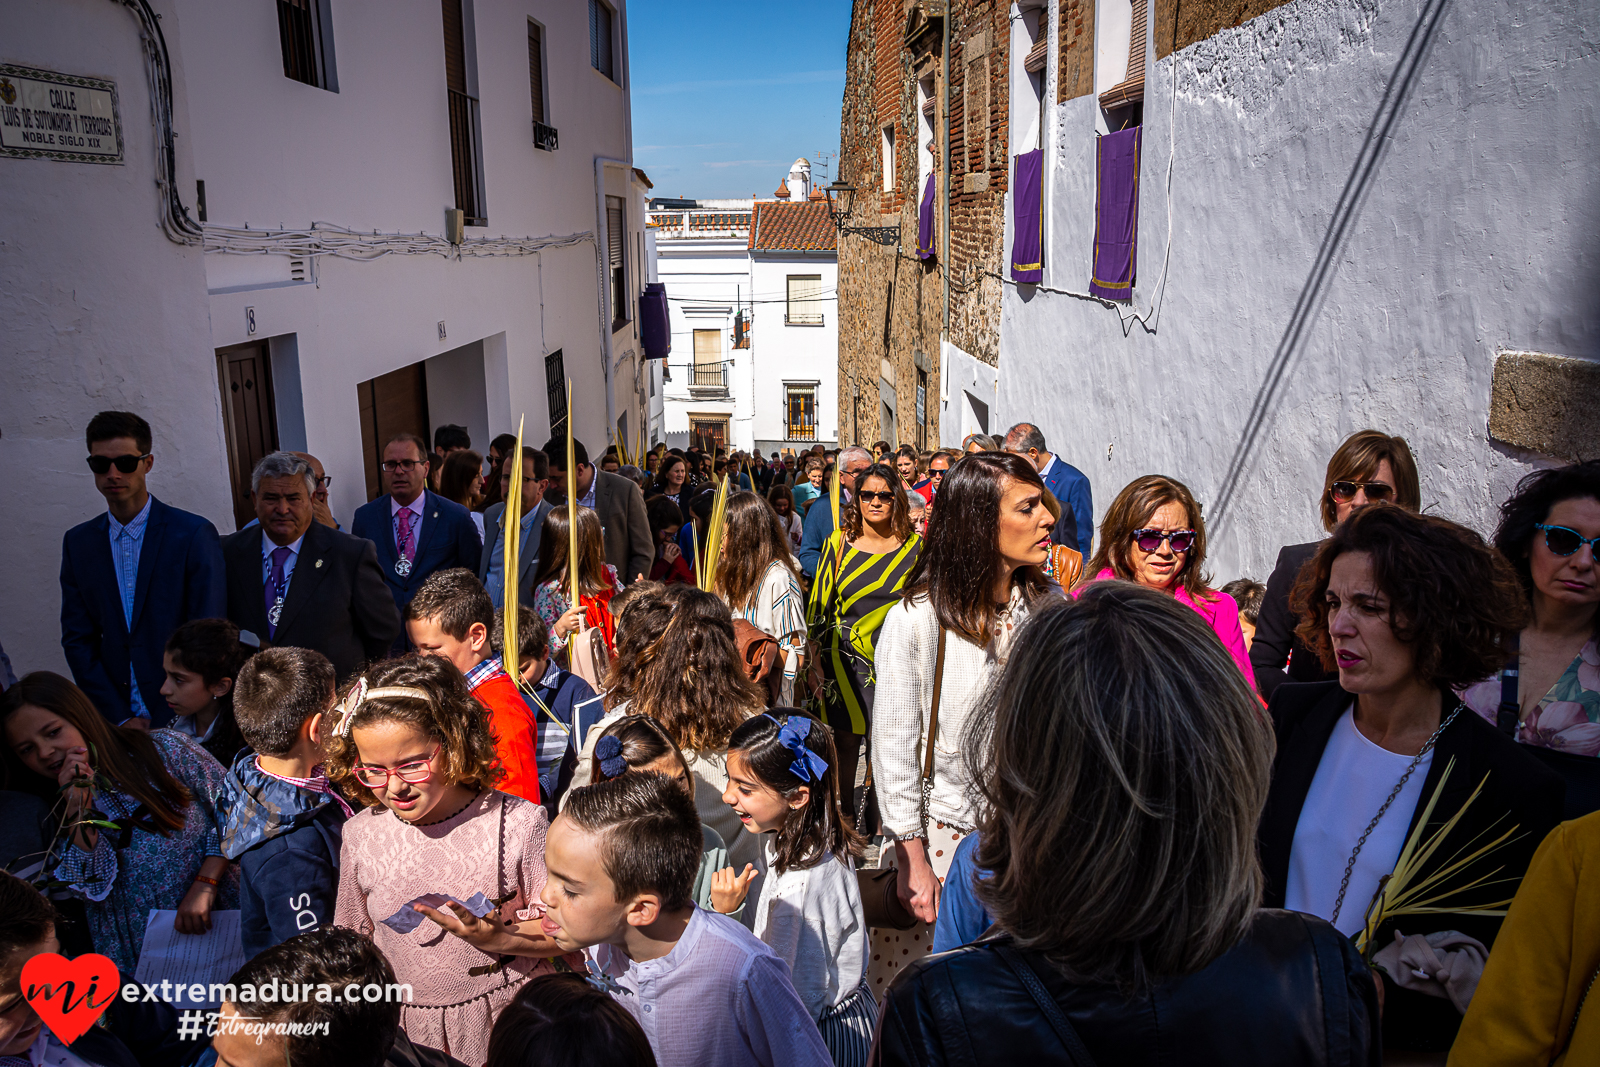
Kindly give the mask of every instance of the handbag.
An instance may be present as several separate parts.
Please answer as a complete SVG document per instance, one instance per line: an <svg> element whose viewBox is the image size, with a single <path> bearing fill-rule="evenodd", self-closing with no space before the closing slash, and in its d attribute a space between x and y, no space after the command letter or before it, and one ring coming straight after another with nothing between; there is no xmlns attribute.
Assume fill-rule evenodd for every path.
<svg viewBox="0 0 1600 1067"><path fill-rule="evenodd" d="M777 703L783 680L783 658L776 639L744 619L735 617L733 621L734 640L744 673L765 692L767 708L774 707Z"/></svg>
<svg viewBox="0 0 1600 1067"><path fill-rule="evenodd" d="M857 871L856 875L867 926L909 931L920 922L897 894L898 870L893 867ZM934 747L937 731L946 643L946 631L940 624L938 637L934 680L922 770L919 812L922 828L926 832L934 769ZM866 808L864 795L861 810Z"/></svg>
<svg viewBox="0 0 1600 1067"><path fill-rule="evenodd" d="M605 644L604 635L599 627L585 627L580 623L579 628L573 633L569 647L569 661L571 673L584 680L596 692L603 692L603 682L609 670L609 656Z"/></svg>

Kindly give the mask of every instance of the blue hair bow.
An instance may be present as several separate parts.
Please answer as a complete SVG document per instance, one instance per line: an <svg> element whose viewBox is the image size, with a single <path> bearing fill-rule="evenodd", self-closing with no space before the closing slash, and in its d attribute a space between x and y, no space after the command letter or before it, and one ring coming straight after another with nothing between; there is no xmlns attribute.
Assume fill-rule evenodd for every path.
<svg viewBox="0 0 1600 1067"><path fill-rule="evenodd" d="M627 765L622 753L622 742L614 735L604 735L597 741L594 752L601 774L608 780L619 776L626 772Z"/></svg>
<svg viewBox="0 0 1600 1067"><path fill-rule="evenodd" d="M792 715L780 724L778 741L796 757L789 769L795 776L803 781L821 782L823 774L828 770L828 763L823 757L808 748L805 743L814 721L802 715ZM767 715L770 720L779 723L775 717Z"/></svg>

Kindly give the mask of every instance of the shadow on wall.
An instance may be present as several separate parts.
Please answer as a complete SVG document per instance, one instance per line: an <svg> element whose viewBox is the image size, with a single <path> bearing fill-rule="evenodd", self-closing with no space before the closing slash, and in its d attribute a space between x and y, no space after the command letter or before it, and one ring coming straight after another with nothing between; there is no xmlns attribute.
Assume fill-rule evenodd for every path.
<svg viewBox="0 0 1600 1067"><path fill-rule="evenodd" d="M1311 269L1260 386L1220 490L1212 520L1215 541L1228 524L1233 499L1246 474L1248 462L1272 418L1289 371L1322 306L1348 234L1369 191L1433 45L1443 13L1451 0L1426 0L1386 88L1361 149L1334 210Z"/></svg>

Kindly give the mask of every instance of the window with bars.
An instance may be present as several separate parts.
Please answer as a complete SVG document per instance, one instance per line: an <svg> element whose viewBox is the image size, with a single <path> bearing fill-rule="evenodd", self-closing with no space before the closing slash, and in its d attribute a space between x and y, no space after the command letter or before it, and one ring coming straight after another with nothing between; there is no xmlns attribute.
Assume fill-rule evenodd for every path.
<svg viewBox="0 0 1600 1067"><path fill-rule="evenodd" d="M562 350L558 349L545 357L545 364L547 383L547 404L550 421L550 438L560 438L565 436L568 416L566 389L566 380Z"/></svg>
<svg viewBox="0 0 1600 1067"><path fill-rule="evenodd" d="M821 275L788 275L787 283L786 325L822 325L824 321Z"/></svg>
<svg viewBox="0 0 1600 1067"><path fill-rule="evenodd" d="M606 196L606 217L611 296L614 330L630 319L626 274L626 216L624 200L620 197Z"/></svg>
<svg viewBox="0 0 1600 1067"><path fill-rule="evenodd" d="M602 0L589 0L589 19L591 43L591 66L613 81L617 81L614 62L614 13L611 7Z"/></svg>
<svg viewBox="0 0 1600 1067"><path fill-rule="evenodd" d="M487 225L483 193L481 134L477 98L469 93L466 34L461 0L442 0L443 31L453 180L456 207L462 211L467 225Z"/></svg>
<svg viewBox="0 0 1600 1067"><path fill-rule="evenodd" d="M329 0L276 0L284 74L290 79L333 92L338 91L333 49L332 25L328 13Z"/></svg>
<svg viewBox="0 0 1600 1067"><path fill-rule="evenodd" d="M926 448L928 372L918 368L916 372L915 403L917 424L915 433L916 439L916 445L919 450Z"/></svg>
<svg viewBox="0 0 1600 1067"><path fill-rule="evenodd" d="M798 385L785 384L785 435L787 440L806 441L816 441L817 425L816 386L812 384Z"/></svg>

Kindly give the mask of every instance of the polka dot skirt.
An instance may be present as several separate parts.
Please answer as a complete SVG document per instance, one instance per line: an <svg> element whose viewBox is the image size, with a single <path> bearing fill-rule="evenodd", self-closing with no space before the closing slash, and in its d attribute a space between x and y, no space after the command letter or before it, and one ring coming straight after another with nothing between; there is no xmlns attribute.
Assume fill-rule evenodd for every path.
<svg viewBox="0 0 1600 1067"><path fill-rule="evenodd" d="M885 992L902 967L930 953L934 928L932 924L920 923L909 930L902 931L889 928L872 929L871 950L867 976L869 988L881 1002ZM965 835L942 823L930 823L928 847L930 863L942 886L950 867L956 847ZM881 866L892 866L894 853L892 843L885 842Z"/></svg>

